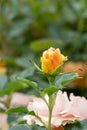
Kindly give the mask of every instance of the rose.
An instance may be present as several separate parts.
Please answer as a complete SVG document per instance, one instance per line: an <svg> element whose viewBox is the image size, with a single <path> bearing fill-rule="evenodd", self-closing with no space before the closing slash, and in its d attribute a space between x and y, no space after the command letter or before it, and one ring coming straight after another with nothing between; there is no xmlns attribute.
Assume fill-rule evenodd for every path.
<svg viewBox="0 0 87 130"><path fill-rule="evenodd" d="M0 113L0 130L8 130L9 128L9 126L7 122L7 115L2 113Z"/></svg>
<svg viewBox="0 0 87 130"><path fill-rule="evenodd" d="M70 101L68 98L66 92L62 93L61 91L58 91L57 96L55 102L55 104L53 108L52 115L51 124L52 128L56 128L56 130L59 126L64 125L69 121L82 120L86 119L87 117L87 100L84 98L79 96L75 96L72 94L70 94ZM28 109L30 111L34 111L36 115L37 115L42 119L46 126L48 124L49 112L48 108L44 101L40 98L34 98L32 102L30 104L29 102ZM43 125L35 116L27 115L23 117L25 118L24 119L28 121L26 122L30 125L35 122L37 124L41 126L43 126ZM48 102L47 96L45 97L47 101ZM84 106L85 104L85 108Z"/></svg>
<svg viewBox="0 0 87 130"><path fill-rule="evenodd" d="M41 64L42 62L41 66L42 70L44 73L53 74L53 73L59 66L63 64L63 62L67 60L67 59L68 58L61 54L61 53L58 47L57 49L50 47L52 48L47 49L49 50L44 51L42 56L41 59Z"/></svg>
<svg viewBox="0 0 87 130"><path fill-rule="evenodd" d="M13 94L12 97L11 101L10 106L11 107L23 106L27 106L29 102L33 101L34 96L32 94L31 96L21 93L17 92Z"/></svg>

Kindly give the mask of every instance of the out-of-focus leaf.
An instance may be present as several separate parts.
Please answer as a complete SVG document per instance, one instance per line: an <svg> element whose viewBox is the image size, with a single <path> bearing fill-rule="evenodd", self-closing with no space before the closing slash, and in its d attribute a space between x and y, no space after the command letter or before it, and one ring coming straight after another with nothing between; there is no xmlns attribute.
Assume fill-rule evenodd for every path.
<svg viewBox="0 0 87 130"><path fill-rule="evenodd" d="M64 129L65 130L86 130L87 128L87 119L80 122L75 123L77 124L70 124L65 126Z"/></svg>
<svg viewBox="0 0 87 130"><path fill-rule="evenodd" d="M35 124L31 126L31 130L45 130L47 129L38 125L35 125Z"/></svg>
<svg viewBox="0 0 87 130"><path fill-rule="evenodd" d="M34 57L34 55L32 54L30 54L25 56L17 58L16 60L16 64L22 67L26 68L30 69L28 68L33 69L33 67L31 61L33 61Z"/></svg>
<svg viewBox="0 0 87 130"><path fill-rule="evenodd" d="M19 82L21 81L16 80L8 82L7 87L7 89L9 93L12 92L22 89L27 87L29 86L25 83L23 83Z"/></svg>
<svg viewBox="0 0 87 130"><path fill-rule="evenodd" d="M12 124L11 125L17 122L18 118L18 115L17 115L13 113L9 114L8 115L7 120L8 124Z"/></svg>
<svg viewBox="0 0 87 130"><path fill-rule="evenodd" d="M0 90L0 96L2 96L10 93L9 92L7 89L2 89L4 90Z"/></svg>
<svg viewBox="0 0 87 130"><path fill-rule="evenodd" d="M12 24L12 21L4 17L0 16L0 22L6 24Z"/></svg>
<svg viewBox="0 0 87 130"><path fill-rule="evenodd" d="M14 126L8 130L47 130L45 128L37 125L34 125L30 127L26 125L20 124L21 125Z"/></svg>
<svg viewBox="0 0 87 130"><path fill-rule="evenodd" d="M2 108L0 108L0 113L4 113L6 111Z"/></svg>
<svg viewBox="0 0 87 130"><path fill-rule="evenodd" d="M57 76L56 75L55 82L54 80L55 86L56 86L60 88L66 87L64 86L66 85L72 81L78 79L78 74L76 73L64 73L66 74L61 74Z"/></svg>
<svg viewBox="0 0 87 130"><path fill-rule="evenodd" d="M32 49L35 51L40 51L50 47L57 47L59 45L63 45L63 42L55 39L41 39L43 40L39 40L31 42L30 47Z"/></svg>
<svg viewBox="0 0 87 130"><path fill-rule="evenodd" d="M34 111L27 111L29 110L25 107L14 107L16 108L11 108L6 111L7 114L18 113L28 114L33 116L37 116L36 115Z"/></svg>
<svg viewBox="0 0 87 130"><path fill-rule="evenodd" d="M0 75L0 89L3 89L6 84L8 80L8 79L7 75Z"/></svg>
<svg viewBox="0 0 87 130"><path fill-rule="evenodd" d="M28 114L29 111L28 111L26 107L18 107L14 108L11 108L6 111L7 114L18 113L18 112Z"/></svg>
<svg viewBox="0 0 87 130"><path fill-rule="evenodd" d="M26 78L33 75L34 73L34 69L33 67L30 69L31 68L27 69L23 70L25 71L18 72L12 75L11 75L10 79L13 80L17 79L19 77Z"/></svg>
<svg viewBox="0 0 87 130"><path fill-rule="evenodd" d="M21 125L23 124L15 126L14 126L8 130L32 130L26 125Z"/></svg>
<svg viewBox="0 0 87 130"><path fill-rule="evenodd" d="M26 84L32 87L38 92L39 92L38 84L35 82L25 79L19 77L18 80L22 83Z"/></svg>

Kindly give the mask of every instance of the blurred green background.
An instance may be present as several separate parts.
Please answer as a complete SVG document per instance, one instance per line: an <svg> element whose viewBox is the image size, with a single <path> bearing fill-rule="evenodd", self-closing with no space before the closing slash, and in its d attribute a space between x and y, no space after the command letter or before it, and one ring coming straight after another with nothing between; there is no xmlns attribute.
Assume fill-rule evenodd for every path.
<svg viewBox="0 0 87 130"><path fill-rule="evenodd" d="M32 65L31 61L35 61L40 67L40 56L42 55L42 51L52 46L53 47L59 47L61 50L63 54L68 56L69 61L72 61L72 64L69 64L68 68L66 67L65 71L72 70L72 69L76 70L80 69L79 75L85 79L81 81L80 87L76 87L80 85L76 82L74 89L67 89L67 91L75 91L77 95L82 95L87 96L87 92L82 88L87 88L87 65L86 67L87 59L87 0L0 0L0 60L1 58L0 65L0 90L4 90L7 86L11 86L13 87L17 85L18 87L18 83L14 81L18 77L22 77L31 79L38 82L40 87L46 87L48 84L46 80L42 76L37 73ZM31 88L29 89L28 89L19 90L25 93L31 94L36 93Z"/></svg>

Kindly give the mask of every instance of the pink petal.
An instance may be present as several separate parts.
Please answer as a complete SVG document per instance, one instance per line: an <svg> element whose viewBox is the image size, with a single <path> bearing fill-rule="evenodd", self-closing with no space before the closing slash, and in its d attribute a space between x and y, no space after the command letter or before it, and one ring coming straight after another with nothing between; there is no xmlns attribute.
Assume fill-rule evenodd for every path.
<svg viewBox="0 0 87 130"><path fill-rule="evenodd" d="M20 106L27 106L29 102L31 102L33 100L34 96L30 96L20 93L14 93L12 97L11 103L11 107Z"/></svg>

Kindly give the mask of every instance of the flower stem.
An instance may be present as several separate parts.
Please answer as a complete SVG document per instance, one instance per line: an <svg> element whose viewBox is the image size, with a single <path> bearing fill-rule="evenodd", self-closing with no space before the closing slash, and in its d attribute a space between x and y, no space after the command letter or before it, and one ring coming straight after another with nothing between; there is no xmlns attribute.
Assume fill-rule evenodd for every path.
<svg viewBox="0 0 87 130"><path fill-rule="evenodd" d="M37 115L35 117L41 122L46 129L47 130L48 130L48 128L42 119Z"/></svg>
<svg viewBox="0 0 87 130"><path fill-rule="evenodd" d="M51 130L51 123L52 115L53 105L53 101L52 96L50 96L49 101L49 117L48 126L48 130Z"/></svg>

